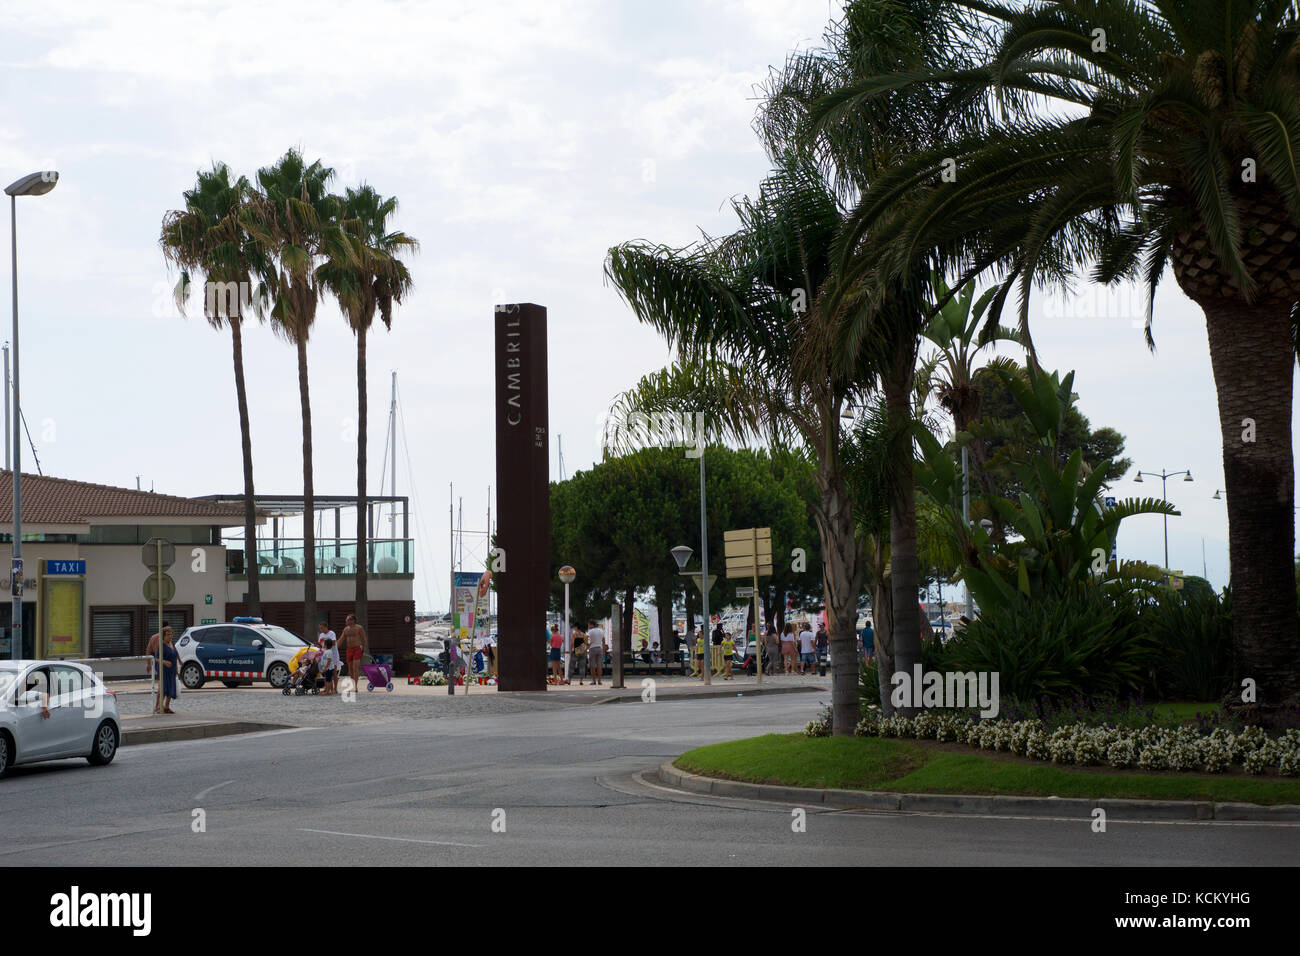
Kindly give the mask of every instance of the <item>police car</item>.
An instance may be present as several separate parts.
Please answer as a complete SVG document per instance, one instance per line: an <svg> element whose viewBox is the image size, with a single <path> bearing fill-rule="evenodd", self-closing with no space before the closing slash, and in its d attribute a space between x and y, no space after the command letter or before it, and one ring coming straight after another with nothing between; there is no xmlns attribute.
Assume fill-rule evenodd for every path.
<svg viewBox="0 0 1300 956"><path fill-rule="evenodd" d="M181 663L180 678L185 689L199 689L209 679L220 679L228 688L255 681L266 681L276 688L284 687L290 675L290 660L307 645L300 638L283 628L266 624L258 617L236 617L229 623L196 626L186 629L176 644Z"/></svg>

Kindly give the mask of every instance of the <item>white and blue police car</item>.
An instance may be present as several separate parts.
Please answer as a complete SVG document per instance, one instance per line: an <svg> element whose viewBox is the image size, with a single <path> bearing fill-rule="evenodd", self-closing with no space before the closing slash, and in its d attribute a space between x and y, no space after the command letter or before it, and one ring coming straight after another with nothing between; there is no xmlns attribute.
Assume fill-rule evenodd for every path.
<svg viewBox="0 0 1300 956"><path fill-rule="evenodd" d="M219 679L229 688L255 681L266 681L276 688L282 688L290 677L290 661L307 645L304 641L284 628L267 624L257 617L235 617L231 622L194 626L186 629L176 644L181 663L180 678L185 689L199 689L208 679Z"/></svg>

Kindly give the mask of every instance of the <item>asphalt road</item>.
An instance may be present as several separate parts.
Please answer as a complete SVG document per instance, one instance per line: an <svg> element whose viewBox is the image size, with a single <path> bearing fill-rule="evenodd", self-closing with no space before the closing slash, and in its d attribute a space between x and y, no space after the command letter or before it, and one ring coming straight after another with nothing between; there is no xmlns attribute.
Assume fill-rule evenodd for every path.
<svg viewBox="0 0 1300 956"><path fill-rule="evenodd" d="M792 832L792 807L676 793L659 784L652 768L693 745L801 728L815 710L821 694L790 695L649 703L546 705L529 711L376 722L124 748L108 768L91 768L83 759L17 769L0 784L0 863L54 865L376 864L380 865L653 864L1046 865L1293 865L1300 856L1300 825L1111 823L1104 834L1092 833L1089 820L1011 819L807 809L806 832ZM201 815L205 832L193 832Z"/></svg>

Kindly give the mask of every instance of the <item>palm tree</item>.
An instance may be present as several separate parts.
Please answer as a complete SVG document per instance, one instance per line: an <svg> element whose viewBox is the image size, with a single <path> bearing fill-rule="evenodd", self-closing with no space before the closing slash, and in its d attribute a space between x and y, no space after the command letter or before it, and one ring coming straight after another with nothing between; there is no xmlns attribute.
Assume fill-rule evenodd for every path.
<svg viewBox="0 0 1300 956"><path fill-rule="evenodd" d="M790 356L818 347L808 337L822 322L809 317L818 312L833 244L845 212L825 181L808 165L787 159L763 184L757 197L732 203L741 227L729 237L705 239L683 250L634 241L611 249L604 270L639 320L659 329L679 351L675 365L647 377L615 401L614 418L630 422L635 414L701 415L710 440L760 441L769 446L802 445L815 460L819 500L813 510L823 550L824 581L831 643L833 732L837 735L852 735L859 713L855 644L857 599L862 587L863 567L852 506L840 459L842 410L855 392L871 382L871 371L861 366L837 375L830 352L821 353L822 375L795 375ZM626 448L653 437L634 427L615 436L615 444Z"/></svg>
<svg viewBox="0 0 1300 956"><path fill-rule="evenodd" d="M352 258L327 263L320 271L321 282L334 295L357 338L357 385L358 391L357 516L355 588L355 613L360 624L365 627L368 601L367 498L366 474L367 460L367 336L377 312L386 329L391 329L393 308L411 289L412 281L408 268L397 256L404 252L418 252L418 242L405 233L388 231L388 221L397 211L396 197L385 198L363 183L360 189L347 188L342 199L341 216L347 241L352 251Z"/></svg>
<svg viewBox="0 0 1300 956"><path fill-rule="evenodd" d="M994 265L1006 268L989 319L994 322L1007 296L1019 286L1020 325L1027 332L1029 295L1034 282L1061 283L1077 268L1092 267L1095 280L1108 283L1139 277L1147 289L1147 336L1150 347L1155 287L1170 268L1179 286L1204 312L1218 398L1230 532L1236 677L1254 679L1261 711L1300 705L1300 645L1292 564L1294 547L1294 466L1291 425L1300 275L1300 165L1300 9L1281 0L1154 0L1140 5L1118 0L1044 3L1021 8L969 0L955 5L984 11L1002 22L1001 44L983 69L966 74L885 70L846 89L834 108L849 112L899 88L995 90L1041 94L1051 105L1029 127L994 121L965 139L914 156L876 183L857 211L850 236L875 235L871 252L844 269L847 278L884 277L906 266L908 248L941 248L964 260L963 279ZM943 165L956 176L936 183Z"/></svg>
<svg viewBox="0 0 1300 956"><path fill-rule="evenodd" d="M228 326L232 335L234 369L240 427L244 486L244 547L248 612L256 616L261 614L251 436L243 359L242 327L249 306L252 315L260 321L263 316L263 295L253 293L253 277L265 271L265 255L239 222L252 188L245 177L234 178L225 163L216 163L210 171L199 171L196 185L183 193L184 209L168 211L163 220L159 242L165 259L181 268L175 299L183 314L194 274L202 273L207 281L203 315L215 330Z"/></svg>
<svg viewBox="0 0 1300 956"><path fill-rule="evenodd" d="M303 513L304 635L311 636L317 629L311 415L306 348L321 293L319 270L327 261L351 261L353 255L339 222L339 199L327 191L334 172L317 161L307 165L298 151L291 148L276 164L260 169L257 175L260 192L251 201L241 220L269 257L263 284L272 291L273 303L270 312L273 328L296 346L303 439L304 508Z"/></svg>
<svg viewBox="0 0 1300 956"><path fill-rule="evenodd" d="M769 145L797 149L819 165L847 203L856 206L876 182L921 149L976 129L985 122L993 100L954 83L945 88L898 84L871 98L859 97L846 106L845 96L867 77L893 71L970 70L986 42L979 20L943 0L853 0L826 33L827 47L793 54L768 85L768 106L760 118L760 129ZM844 363L861 362L879 370L887 420L881 430L889 438L890 570L894 661L880 664L909 672L920 661L923 620L917 598L920 583L912 440L914 380L919 338L931 318L926 296L931 270L946 263L931 247L910 247L897 255L897 267L869 281L857 264L872 236L856 229L839 234L831 275L835 280L821 312L829 350ZM1023 104L1010 97L1005 108L1018 116Z"/></svg>

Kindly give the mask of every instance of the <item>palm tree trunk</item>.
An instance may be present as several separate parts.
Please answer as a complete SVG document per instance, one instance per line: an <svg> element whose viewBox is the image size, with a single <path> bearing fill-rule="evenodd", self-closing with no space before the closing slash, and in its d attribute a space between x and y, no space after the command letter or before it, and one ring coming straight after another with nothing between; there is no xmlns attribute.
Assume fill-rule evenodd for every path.
<svg viewBox="0 0 1300 956"><path fill-rule="evenodd" d="M368 599L367 520L367 487L366 480L368 427L366 332L365 324L360 324L357 331L357 371L358 393L357 466L357 516L355 590L355 612L359 625L366 626Z"/></svg>
<svg viewBox="0 0 1300 956"><path fill-rule="evenodd" d="M872 620L874 627L875 658L877 666L882 715L886 717L893 715L894 710L890 696L892 688L890 679L894 669L894 648L892 636L892 592L889 576L885 574L883 561L877 560L873 577L872 592Z"/></svg>
<svg viewBox="0 0 1300 956"><path fill-rule="evenodd" d="M304 550L303 554L304 594L304 624L303 637L310 641L318 630L315 571L314 498L311 421L307 357L305 336L297 336L298 369L303 435L304 506L303 515Z"/></svg>
<svg viewBox="0 0 1300 956"><path fill-rule="evenodd" d="M1292 439L1292 385L1296 356L1291 336L1290 307L1281 305L1254 306L1223 299L1203 305L1218 397L1230 542L1235 680L1232 703L1242 708L1242 680L1253 679L1256 689L1255 707L1245 702L1245 716L1272 716L1283 708L1300 705L1300 645L1294 572L1294 469Z"/></svg>
<svg viewBox="0 0 1300 956"><path fill-rule="evenodd" d="M835 473L836 464L833 460L819 464L817 480L821 494L819 505L814 511L823 553L823 576L832 671L832 731L835 736L852 736L860 719L859 670L856 649L856 624L858 595L861 587L862 573L851 503L841 475Z"/></svg>
<svg viewBox="0 0 1300 956"><path fill-rule="evenodd" d="M903 426L912 418L911 400L916 347L915 340L904 339L897 345L892 366L884 377L885 402L894 438L890 466L890 534L893 664L890 676L899 672L911 674L914 665L921 662L921 623L918 604L919 574L912 444L909 431ZM915 708L905 707L900 709L905 716L915 715Z"/></svg>
<svg viewBox="0 0 1300 956"><path fill-rule="evenodd" d="M251 443L251 434L242 353L242 338L241 323L238 317L232 317L230 321L233 343L233 354L238 410L240 422L244 486L244 503L245 569L247 580L247 613L252 616L261 616L259 571L256 536L256 514Z"/></svg>

